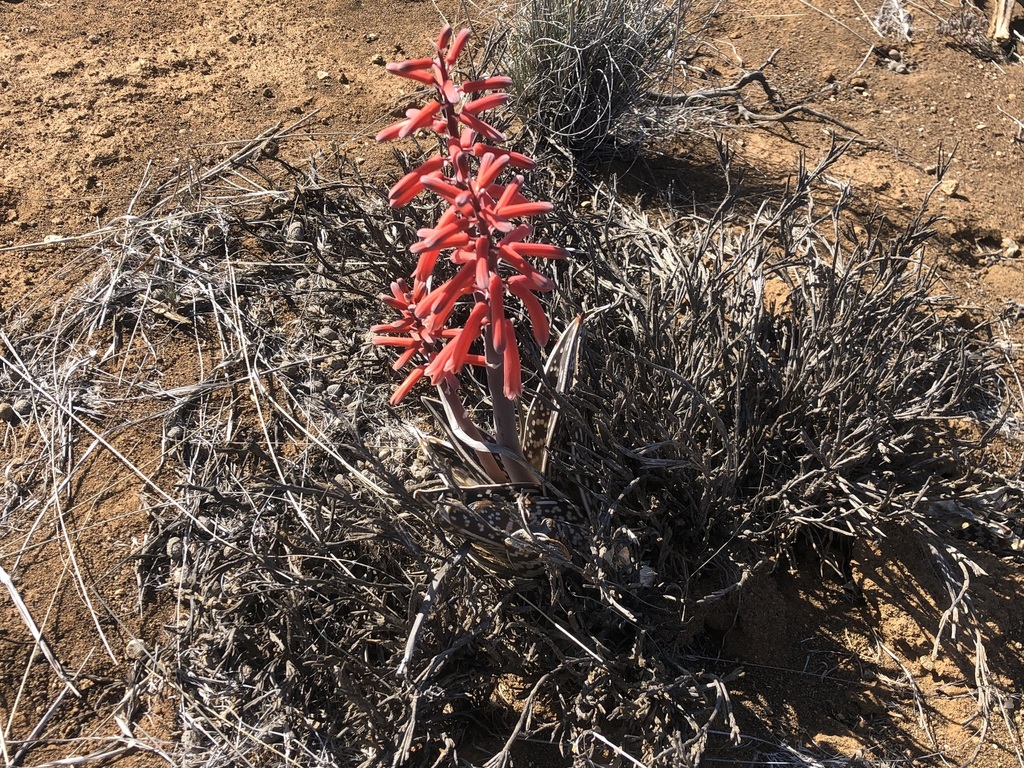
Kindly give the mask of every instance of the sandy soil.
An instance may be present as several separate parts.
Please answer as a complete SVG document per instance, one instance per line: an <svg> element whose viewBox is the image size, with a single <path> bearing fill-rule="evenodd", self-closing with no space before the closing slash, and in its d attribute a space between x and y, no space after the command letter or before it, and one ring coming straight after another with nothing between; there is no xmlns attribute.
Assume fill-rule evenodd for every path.
<svg viewBox="0 0 1024 768"><path fill-rule="evenodd" d="M46 309L39 297L54 296L76 276L52 249L6 249L88 231L132 210L134 195L146 174L158 177L182 158L215 159L279 121L286 124L315 111L311 144L289 148L297 157L324 145L366 160L366 169L383 167L371 136L387 121L404 85L383 73L382 62L417 54L428 45L451 2L230 0L216 4L105 0L72 6L28 0L0 3L0 312ZM728 81L780 49L766 75L786 103L816 94L808 104L857 130L838 129L855 141L833 175L853 181L864 202L895 221L910 215L932 184L940 150L954 154L946 182L936 197L940 238L932 250L950 289L969 308L1002 319L1008 342L1021 341L1017 309L1024 300L1024 142L1024 65L981 61L946 45L934 25L956 11L951 5L916 6L914 43L879 39L854 0L841 0L819 11L802 0L736 0L722 9L706 60ZM747 674L737 685L741 724L764 734L765 725L850 757L862 751L912 764L932 764L937 748L960 761L972 754L971 662L953 652L934 661L929 657L938 610L926 595L935 582L922 554L891 542L854 550L862 596L853 602L840 585L791 574L762 579L718 621L719 647L707 651L710 666L718 655L744 660ZM47 735L71 740L28 758L28 762L89 752L88 737L117 730L118 702L107 700L107 681L141 673L132 662L132 637L152 642L173 618L159 602L138 605L132 553L146 529L135 480L99 450L77 476L60 520L41 520L35 532L0 528L0 565L17 576L17 589L66 668L88 672L82 698L62 710ZM35 647L4 592L0 614L0 727L7 739L23 739L64 688L44 662L28 663ZM1024 582L1019 566L979 551L989 576L979 580L977 602L987 611L993 664L1003 671L1008 690L1023 679L1024 608L1018 598ZM828 146L827 124L809 121L747 125L729 135L753 177L776 178L791 171L802 152L813 160ZM905 674L916 680L935 741L920 727L911 698L888 699L879 677ZM156 469L160 434L122 434L113 441L138 467ZM141 729L157 738L174 738L173 704L158 699L137 716ZM998 723L977 764L986 768L1019 765L1005 727ZM4 424L0 457L8 467L23 451L16 431ZM168 360L167 381L189 382L193 364ZM120 758L127 765L165 764L154 754L138 752ZM76 569L90 585L83 593L75 582ZM893 563L923 563L907 573ZM1005 461L1019 468L1019 456L1008 451Z"/></svg>

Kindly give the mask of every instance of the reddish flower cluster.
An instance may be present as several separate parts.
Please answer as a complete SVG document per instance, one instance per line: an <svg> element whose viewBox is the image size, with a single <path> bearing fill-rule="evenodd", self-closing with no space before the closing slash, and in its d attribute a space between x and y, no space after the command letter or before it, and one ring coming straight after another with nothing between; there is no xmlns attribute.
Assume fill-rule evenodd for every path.
<svg viewBox="0 0 1024 768"><path fill-rule="evenodd" d="M399 321L372 327L375 344L394 346L405 350L394 365L397 370L412 362L416 365L391 399L397 404L425 374L435 386L452 383L464 366L502 360L504 397L513 398L521 393L521 372L516 331L504 311L509 293L521 301L529 316L534 337L543 347L549 334L547 318L535 293L552 290L553 282L534 268L527 257L562 258L566 250L552 245L526 241L535 232L531 225L512 221L552 211L551 203L529 201L520 192L524 179L519 174L506 183L497 182L505 168L533 169L533 159L495 145L504 140L503 134L480 118L479 114L507 102L510 78L498 76L458 83L452 77L452 68L469 39L468 29L456 34L446 25L437 42L437 56L389 64L388 71L433 88L436 96L423 107L408 109L405 118L377 134L378 142L406 137L421 129L430 129L444 138L444 151L404 176L390 191L391 206L405 206L426 188L449 203L435 226L418 230L419 241L410 249L420 256L409 287L402 279L392 285L392 295L381 299L401 313ZM454 276L438 285L431 284L435 267L443 251L457 269ZM461 328L448 328L448 321L463 297L471 297L473 306ZM474 343L483 336L485 354L470 354Z"/></svg>

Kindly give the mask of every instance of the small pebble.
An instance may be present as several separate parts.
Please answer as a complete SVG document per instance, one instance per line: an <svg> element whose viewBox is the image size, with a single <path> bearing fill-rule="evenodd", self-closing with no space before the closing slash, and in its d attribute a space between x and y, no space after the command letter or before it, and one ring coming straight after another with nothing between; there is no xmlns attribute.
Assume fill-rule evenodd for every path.
<svg viewBox="0 0 1024 768"><path fill-rule="evenodd" d="M371 63L375 65L382 66L386 65L386 60L383 55L377 54L371 59Z"/></svg>
<svg viewBox="0 0 1024 768"><path fill-rule="evenodd" d="M22 416L27 416L32 412L33 408L32 403L30 400L22 398L14 402L13 408L16 413Z"/></svg>
<svg viewBox="0 0 1024 768"><path fill-rule="evenodd" d="M0 405L0 419L11 424L16 424L19 420L16 411L10 403L2 402Z"/></svg>
<svg viewBox="0 0 1024 768"><path fill-rule="evenodd" d="M145 657L146 653L146 647L143 641L137 638L134 638L127 643L125 647L125 655L134 660L139 660Z"/></svg>
<svg viewBox="0 0 1024 768"><path fill-rule="evenodd" d="M297 220L290 223L287 228L285 238L287 247L289 251L295 252L301 249L304 244L305 233L303 223Z"/></svg>
<svg viewBox="0 0 1024 768"><path fill-rule="evenodd" d="M175 560L180 559L183 551L183 546L181 538L177 537L172 537L167 541L166 550L168 557Z"/></svg>
<svg viewBox="0 0 1024 768"><path fill-rule="evenodd" d="M173 426L167 430L166 435L167 439L171 441L177 441L181 439L184 435L184 429L179 426Z"/></svg>

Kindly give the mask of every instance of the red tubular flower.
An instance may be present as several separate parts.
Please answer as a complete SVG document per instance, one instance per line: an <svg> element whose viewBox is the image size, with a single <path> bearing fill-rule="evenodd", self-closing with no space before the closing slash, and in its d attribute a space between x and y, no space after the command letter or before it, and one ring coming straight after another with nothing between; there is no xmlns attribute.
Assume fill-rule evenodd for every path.
<svg viewBox="0 0 1024 768"><path fill-rule="evenodd" d="M415 367L397 389L390 400L390 403L394 406L398 405L408 394L423 376L425 372L425 366L420 365Z"/></svg>
<svg viewBox="0 0 1024 768"><path fill-rule="evenodd" d="M418 168L411 171L404 176L389 190L389 203L394 207L405 205L418 195L424 189L423 178L428 175L435 173L443 168L446 160L443 156L436 156L426 161Z"/></svg>
<svg viewBox="0 0 1024 768"><path fill-rule="evenodd" d="M458 113L458 120L462 122L467 126L486 138L491 141L504 141L505 137L502 133L495 128L474 115L463 110Z"/></svg>
<svg viewBox="0 0 1024 768"><path fill-rule="evenodd" d="M406 61L386 64L386 70L399 76L407 78L426 85L431 85L435 84L435 77L432 67L433 63L433 59L429 58L422 58Z"/></svg>
<svg viewBox="0 0 1024 768"><path fill-rule="evenodd" d="M503 362L505 371L504 382L504 396L512 400L522 393L521 368L520 357L513 326L507 318L504 322L506 329L507 341L503 353Z"/></svg>
<svg viewBox="0 0 1024 768"><path fill-rule="evenodd" d="M439 53L447 49L452 38L453 34L453 29L450 24L445 24L440 31L438 40L436 44L436 47Z"/></svg>
<svg viewBox="0 0 1024 768"><path fill-rule="evenodd" d="M435 116L442 106L438 101L432 101L418 110L411 109L407 111L407 119L404 126L398 134L399 138L404 138L410 135L416 130L432 123Z"/></svg>
<svg viewBox="0 0 1024 768"><path fill-rule="evenodd" d="M401 318L392 323L376 325L371 328L372 333L389 335L375 335L372 340L373 345L392 346L405 349L393 366L396 371L410 362L418 355L423 354L428 360L437 354L437 341L426 330L422 322L416 317L414 312L416 305L426 293L426 283L416 282L411 292L404 280L397 280L391 286L392 296L381 296L382 301L400 312ZM423 376L425 365L420 365L415 367L395 392L391 400L392 404L397 405Z"/></svg>
<svg viewBox="0 0 1024 768"><path fill-rule="evenodd" d="M463 106L463 113L468 113L476 115L480 112L489 110L505 104L509 98L508 93L492 93L469 102Z"/></svg>
<svg viewBox="0 0 1024 768"><path fill-rule="evenodd" d="M489 307L484 301L476 303L461 332L449 345L453 349L444 369L457 375L465 363L465 359L473 342L479 338L483 323L489 312Z"/></svg>
<svg viewBox="0 0 1024 768"><path fill-rule="evenodd" d="M449 375L457 376L465 365L470 362L469 350L471 346L480 336L481 328L488 311L486 303L480 302L475 305L464 327L460 329L453 335L451 340L433 359L426 367L425 372L431 377L432 383L436 386Z"/></svg>
<svg viewBox="0 0 1024 768"><path fill-rule="evenodd" d="M454 42L444 58L446 63L450 65L457 60L470 36L470 29L463 28L456 36ZM439 51L446 46L440 45L439 39Z"/></svg>
<svg viewBox="0 0 1024 768"><path fill-rule="evenodd" d="M470 240L469 234L465 230L463 222L457 221L435 228L421 228L416 234L422 239L409 248L412 253L418 253L424 250L454 248L468 244Z"/></svg>
<svg viewBox="0 0 1024 768"><path fill-rule="evenodd" d="M469 81L462 83L460 87L463 93L469 94L489 90L501 90L510 87L513 83L512 78L505 76L493 76L491 77L474 81Z"/></svg>
<svg viewBox="0 0 1024 768"><path fill-rule="evenodd" d="M508 246L521 256L530 256L551 259L559 259L567 257L568 253L565 249L551 244L541 243L534 243L518 242Z"/></svg>
<svg viewBox="0 0 1024 768"><path fill-rule="evenodd" d="M477 174L476 185L481 189L488 189L510 160L508 155L495 156L493 153L485 153L481 159Z"/></svg>
<svg viewBox="0 0 1024 768"><path fill-rule="evenodd" d="M421 181L422 185L445 199L450 203L455 204L458 199L465 191L443 179L435 176L424 176Z"/></svg>
<svg viewBox="0 0 1024 768"><path fill-rule="evenodd" d="M458 301L462 296L472 292L472 288L475 272L473 263L466 263L456 276L432 291L419 302L415 309L415 314L418 318L428 321L426 327L432 334L439 334Z"/></svg>
<svg viewBox="0 0 1024 768"><path fill-rule="evenodd" d="M490 278L488 289L488 297L490 305L490 322L492 330L492 341L494 348L498 352L503 352L507 341L503 296L505 286L500 276L493 273Z"/></svg>
<svg viewBox="0 0 1024 768"><path fill-rule="evenodd" d="M534 337L540 346L546 346L549 338L549 325L543 309L533 292L534 288L529 279L520 275L510 277L506 282L509 291L520 299L526 308L530 319Z"/></svg>
<svg viewBox="0 0 1024 768"><path fill-rule="evenodd" d="M523 154L477 142L472 147L472 151L477 157L481 157L487 153L498 155L506 155L509 159L509 164L513 167L525 170L531 170L536 166L535 161Z"/></svg>

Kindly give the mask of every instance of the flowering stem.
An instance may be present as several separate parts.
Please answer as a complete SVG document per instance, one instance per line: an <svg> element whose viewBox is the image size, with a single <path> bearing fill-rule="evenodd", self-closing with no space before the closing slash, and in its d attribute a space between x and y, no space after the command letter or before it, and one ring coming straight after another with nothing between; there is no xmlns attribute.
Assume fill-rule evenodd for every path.
<svg viewBox="0 0 1024 768"><path fill-rule="evenodd" d="M397 279L383 301L401 315L397 320L373 326L373 343L401 349L395 368L414 366L392 398L392 404L401 401L422 378L437 386L453 434L478 455L483 471L496 483L535 483L543 479L523 456L515 398L523 392L519 342L515 326L507 314L509 299L525 308L536 343L544 348L549 338L549 323L536 294L553 290L554 282L537 270L527 258L558 259L568 255L564 248L530 241L535 227L520 220L551 212L552 203L529 200L523 193L524 177L505 169L531 170L535 161L524 155L501 147L504 135L479 115L507 102L511 79L500 74L462 83L454 75L455 64L469 37L468 29L456 34L446 25L437 40L436 55L387 64L388 71L432 88L435 97L422 107L406 109L406 118L383 129L377 136L378 142L404 138L429 129L443 139L441 153L405 175L390 189L389 200L393 206L407 205L426 189L448 203L433 227L420 228L410 252L420 255L410 283ZM494 438L489 442L471 420L458 394L460 375L466 365L484 366L491 398ZM442 280L436 267L445 253L452 276ZM453 319L463 318L461 328Z"/></svg>
<svg viewBox="0 0 1024 768"><path fill-rule="evenodd" d="M492 331L489 327L484 330L485 356L487 361L486 374L492 401L492 415L496 442L510 450L516 456L513 460L505 462L505 469L510 481L514 483L528 483L535 482L537 473L529 464L524 457L520 440L517 421L517 410L512 400L504 394L504 355L496 350L492 338Z"/></svg>

